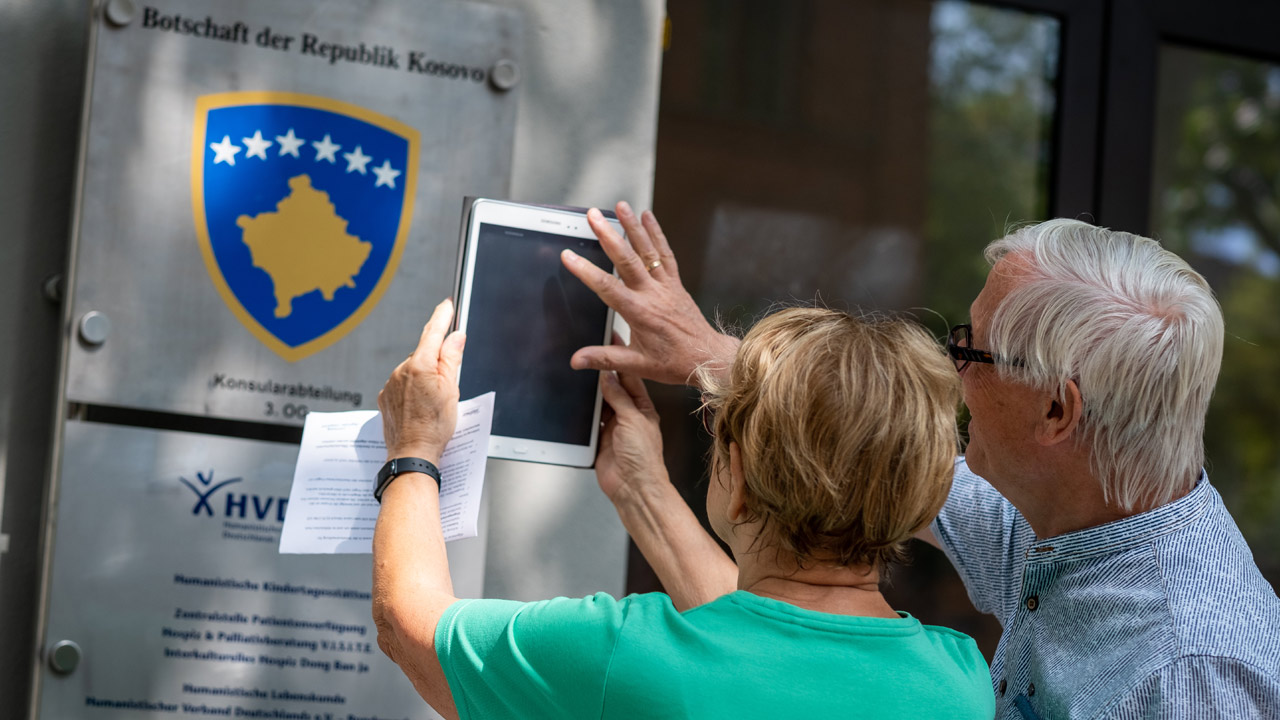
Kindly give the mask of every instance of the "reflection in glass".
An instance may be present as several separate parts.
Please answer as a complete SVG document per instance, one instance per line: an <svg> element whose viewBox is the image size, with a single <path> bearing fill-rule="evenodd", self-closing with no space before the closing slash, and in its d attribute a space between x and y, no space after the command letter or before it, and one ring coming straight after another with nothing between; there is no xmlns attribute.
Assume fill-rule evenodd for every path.
<svg viewBox="0 0 1280 720"><path fill-rule="evenodd" d="M841 307L901 309L927 307L946 315L945 320L922 316L940 334L962 320L987 271L980 249L1012 224L1046 218L1060 24L1052 18L961 2L823 1L743 3L707 0L671 5L672 46L664 61L655 206L688 250L680 257L688 285L704 308L734 322L750 322L776 302L822 301Z"/></svg>
<svg viewBox="0 0 1280 720"><path fill-rule="evenodd" d="M951 324L963 323L987 272L981 249L1011 224L1046 218L1060 27L1054 18L969 3L890 0L687 0L668 4L672 40L663 62L654 207L676 252L685 284L707 314L734 324L749 324L777 302L819 302L842 309L910 311L943 338ZM990 656L1000 630L994 620L974 613L962 585L942 554L920 547L911 566L894 570L890 601L921 618L972 633ZM703 508L706 437L697 427L697 395L679 388L652 388L663 419L666 456L674 478L695 511ZM632 572L628 585L631 590L653 589L653 580Z"/></svg>
<svg viewBox="0 0 1280 720"><path fill-rule="evenodd" d="M988 267L980 252L988 242L1007 233L1012 225L1047 219L1052 126L1055 109L1059 23L1049 18L959 2L938 2L933 8L930 74L930 172L925 259L928 278L922 304L942 314L952 325L968 320L968 306L984 282Z"/></svg>
<svg viewBox="0 0 1280 720"><path fill-rule="evenodd" d="M1226 338L1221 376L1210 409L1206 431L1208 474L1243 531L1265 576L1274 585L1280 585L1280 561L1273 549L1280 547L1280 372L1280 120L1280 66L1238 57L1168 45L1161 52L1152 196L1152 234L1184 257L1212 284L1226 315Z"/></svg>

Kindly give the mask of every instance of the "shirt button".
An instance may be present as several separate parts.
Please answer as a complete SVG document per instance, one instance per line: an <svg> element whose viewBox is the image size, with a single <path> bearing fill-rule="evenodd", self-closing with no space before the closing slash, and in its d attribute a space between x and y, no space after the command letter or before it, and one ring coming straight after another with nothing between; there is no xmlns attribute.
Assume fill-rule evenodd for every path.
<svg viewBox="0 0 1280 720"><path fill-rule="evenodd" d="M1035 696L1035 687L1034 683L1030 683L1028 688L1027 695L1030 696Z"/></svg>
<svg viewBox="0 0 1280 720"><path fill-rule="evenodd" d="M999 687L999 692L1002 696L1006 693L1007 687L1007 679L1001 679Z"/></svg>
<svg viewBox="0 0 1280 720"><path fill-rule="evenodd" d="M1035 611L1038 607L1038 597L1034 595L1027 597L1025 604L1026 608L1030 611Z"/></svg>

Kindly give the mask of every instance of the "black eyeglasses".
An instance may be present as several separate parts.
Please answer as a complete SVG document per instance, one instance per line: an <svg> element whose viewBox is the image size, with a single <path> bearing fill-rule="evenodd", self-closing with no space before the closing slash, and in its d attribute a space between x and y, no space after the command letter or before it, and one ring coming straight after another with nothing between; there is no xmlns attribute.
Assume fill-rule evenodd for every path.
<svg viewBox="0 0 1280 720"><path fill-rule="evenodd" d="M988 351L972 348L972 329L970 324L963 324L952 327L948 336L947 351L952 358L957 372L961 371L971 362L976 362L990 364L996 364L1002 361ZM1015 360L1008 363L1017 366L1023 365L1020 361Z"/></svg>

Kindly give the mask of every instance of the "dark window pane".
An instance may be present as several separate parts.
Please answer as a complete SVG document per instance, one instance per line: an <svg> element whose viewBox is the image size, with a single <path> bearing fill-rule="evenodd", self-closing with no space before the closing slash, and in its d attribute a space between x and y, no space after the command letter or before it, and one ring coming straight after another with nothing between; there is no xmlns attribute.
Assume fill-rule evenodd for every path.
<svg viewBox="0 0 1280 720"><path fill-rule="evenodd" d="M1280 585L1280 522L1280 355L1280 95L1280 66L1249 59L1169 45L1161 50L1152 198L1153 234L1172 250L1180 254L1208 279L1218 296L1225 316L1226 334L1222 370L1208 416L1205 441L1209 476L1243 531L1264 574L1273 586Z"/></svg>
<svg viewBox="0 0 1280 720"><path fill-rule="evenodd" d="M1012 223L1044 219L1047 207L1060 26L1053 18L969 3L890 0L689 0L667 5L672 25L671 46L664 58L654 206L680 260L682 277L705 312L735 324L748 324L777 302L820 302L836 308L905 310L915 314L942 338L951 324L963 323L988 269L980 251ZM975 634L989 657L999 634L997 623L974 612L958 579L941 553L919 546L914 564L894 571L889 601L923 619ZM701 514L704 505L706 437L693 414L697 397L680 388L654 388L663 420L668 465L687 500ZM630 590L656 588L634 556Z"/></svg>

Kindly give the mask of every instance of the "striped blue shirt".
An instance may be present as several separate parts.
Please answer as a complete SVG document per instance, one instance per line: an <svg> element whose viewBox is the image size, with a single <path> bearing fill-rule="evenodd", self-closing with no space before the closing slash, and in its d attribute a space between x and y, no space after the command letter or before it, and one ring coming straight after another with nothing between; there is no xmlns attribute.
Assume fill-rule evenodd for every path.
<svg viewBox="0 0 1280 720"><path fill-rule="evenodd" d="M1039 540L1018 511L960 458L949 499L931 529L960 574L977 609L995 615L1004 628L991 667L998 717L1003 720L1082 718L1149 719L1280 718L1280 599L1259 571L1244 539L1205 474L1189 494L1157 509L1097 527Z"/></svg>

